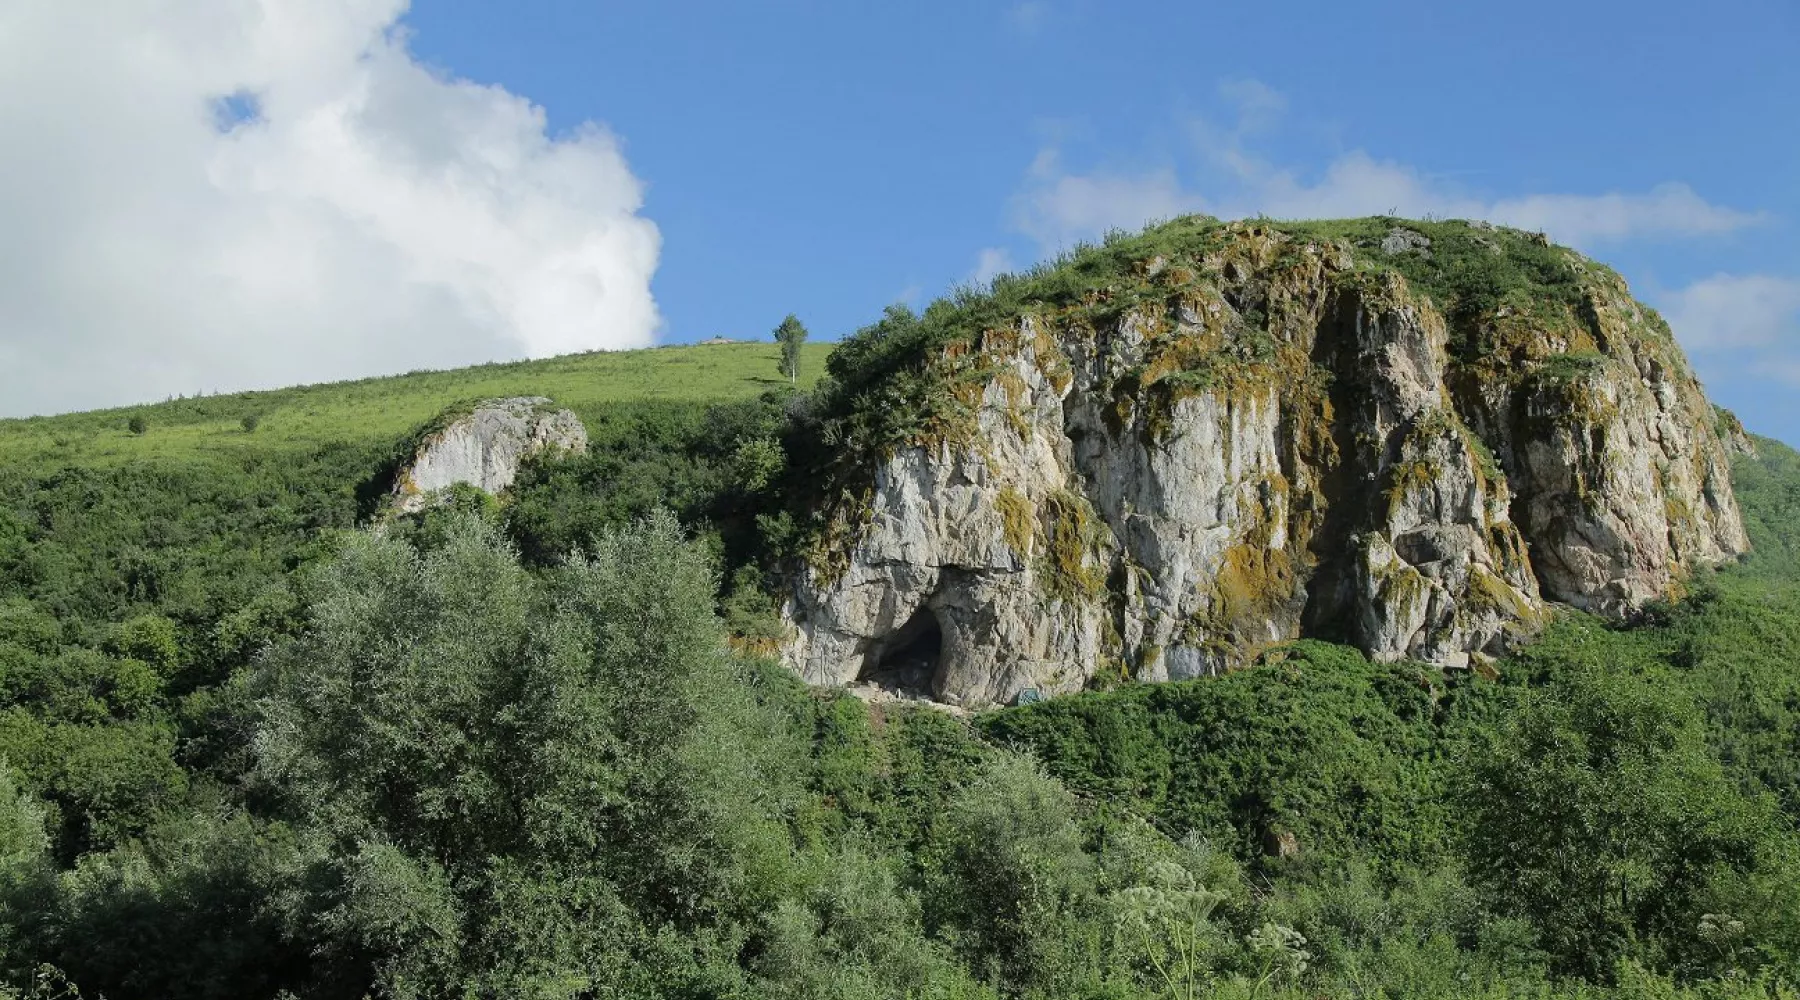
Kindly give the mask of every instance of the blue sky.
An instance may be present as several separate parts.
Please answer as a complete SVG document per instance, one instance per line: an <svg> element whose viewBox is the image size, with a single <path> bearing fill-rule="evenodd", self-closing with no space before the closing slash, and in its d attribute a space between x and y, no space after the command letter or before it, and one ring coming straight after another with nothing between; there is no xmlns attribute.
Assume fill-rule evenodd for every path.
<svg viewBox="0 0 1800 1000"><path fill-rule="evenodd" d="M1622 270L1643 299L1675 308L1683 290L1716 276L1771 278L1741 340L1774 342L1693 352L1714 393L1761 428L1800 442L1800 367L1781 372L1768 359L1800 360L1800 255L1800 8L1786 0L1692 4L1665 2L1114 4L1065 0L1023 3L769 4L418 0L405 20L420 58L457 74L500 84L543 105L553 129L602 121L619 135L665 242L653 287L668 339L759 335L792 309L823 337L854 330L896 298L919 303L992 264L1025 264L1068 240L1177 209L1276 211L1285 206L1364 212L1563 195L1586 199L1625 195L1622 222L1565 224L1561 236ZM1653 195L1682 184L1694 204ZM1560 211L1577 219L1598 207L1577 202Z"/></svg>
<svg viewBox="0 0 1800 1000"><path fill-rule="evenodd" d="M1540 229L1613 265L1671 319L1713 395L1758 430L1800 443L1800 302L1800 7L1791 0L1648 2L1104 4L1083 0L884 4L602 3L565 0L190 0L176 5L97 0L0 6L0 345L0 416L714 336L761 337L791 310L827 339L857 329L896 299L920 305L955 284L1029 263L1077 240L1187 211L1305 217L1374 214L1478 216Z"/></svg>

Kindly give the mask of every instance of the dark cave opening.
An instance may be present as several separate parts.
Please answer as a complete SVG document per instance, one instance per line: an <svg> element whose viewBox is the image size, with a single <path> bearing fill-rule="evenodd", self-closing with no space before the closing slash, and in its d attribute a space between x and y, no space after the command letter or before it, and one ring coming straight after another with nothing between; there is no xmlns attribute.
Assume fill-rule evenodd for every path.
<svg viewBox="0 0 1800 1000"><path fill-rule="evenodd" d="M901 695L929 697L938 671L943 642L941 626L935 614L929 607L921 606L908 621L885 641L870 659L857 680Z"/></svg>

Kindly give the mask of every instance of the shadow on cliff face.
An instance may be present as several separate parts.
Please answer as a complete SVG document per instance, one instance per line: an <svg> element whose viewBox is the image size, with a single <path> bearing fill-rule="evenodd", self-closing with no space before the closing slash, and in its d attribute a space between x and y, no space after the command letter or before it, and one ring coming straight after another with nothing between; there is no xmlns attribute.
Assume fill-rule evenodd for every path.
<svg viewBox="0 0 1800 1000"><path fill-rule="evenodd" d="M1283 421L1283 473L1292 479L1299 476L1298 464L1303 461L1314 466L1319 486L1305 501L1313 506L1309 513L1321 515L1318 529L1306 543L1316 565L1305 585L1307 595L1301 618L1302 634L1349 645L1357 641L1351 617L1350 542L1371 502L1373 479L1380 469L1361 468L1353 419L1371 420L1372 390L1355 365L1361 297L1338 292L1321 318L1310 355L1313 364L1333 374L1327 392L1329 407L1325 429L1331 441L1327 454L1303 454L1306 445L1295 432L1291 418Z"/></svg>
<svg viewBox="0 0 1800 1000"><path fill-rule="evenodd" d="M904 625L885 641L857 678L857 685L868 685L898 696L909 698L931 698L939 668L943 642L941 627L934 612L928 607L921 606Z"/></svg>

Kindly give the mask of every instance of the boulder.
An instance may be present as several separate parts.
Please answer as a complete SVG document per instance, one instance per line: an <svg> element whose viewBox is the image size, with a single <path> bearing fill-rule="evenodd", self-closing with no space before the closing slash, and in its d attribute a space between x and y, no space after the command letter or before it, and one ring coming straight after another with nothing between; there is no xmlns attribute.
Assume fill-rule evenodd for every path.
<svg viewBox="0 0 1800 1000"><path fill-rule="evenodd" d="M394 509L405 514L424 509L432 493L458 483L472 486L498 496L513 483L524 460L542 453L583 454L587 447L586 429L571 410L552 408L550 400L539 396L487 400L421 436L412 459L397 477L393 490Z"/></svg>

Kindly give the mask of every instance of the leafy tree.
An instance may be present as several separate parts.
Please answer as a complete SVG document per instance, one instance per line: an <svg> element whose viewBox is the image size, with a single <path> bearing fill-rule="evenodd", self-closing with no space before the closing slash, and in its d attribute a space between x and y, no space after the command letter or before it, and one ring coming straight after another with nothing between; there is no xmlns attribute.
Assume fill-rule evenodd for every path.
<svg viewBox="0 0 1800 1000"><path fill-rule="evenodd" d="M48 855L49 842L45 832L46 809L34 796L19 788L12 769L0 762L0 972L15 978L30 965L31 933L55 907L50 902L53 873Z"/></svg>
<svg viewBox="0 0 1800 1000"><path fill-rule="evenodd" d="M168 818L139 839L109 853L89 854L54 880L44 912L56 914L52 925L37 927L36 953L67 974L93 996L189 997L210 1000L274 995L284 987L297 987L311 978L312 959L306 933L294 925L295 874L305 865L304 847L282 826L258 822L241 814L222 817L203 811Z"/></svg>
<svg viewBox="0 0 1800 1000"><path fill-rule="evenodd" d="M148 663L164 676L173 675L180 663L177 624L168 618L156 615L140 615L121 623L108 644L116 655Z"/></svg>
<svg viewBox="0 0 1800 1000"><path fill-rule="evenodd" d="M732 457L733 472L741 489L752 493L761 491L777 478L785 466L785 459L779 442L769 437L745 439L737 448Z"/></svg>
<svg viewBox="0 0 1800 1000"><path fill-rule="evenodd" d="M26 786L48 801L58 837L57 854L66 862L87 851L113 846L140 834L164 811L180 804L189 788L189 778L175 759L176 732L166 723L123 718L89 722L38 719L20 706L0 712L0 755L15 763ZM92 704L82 704L81 711L109 708L105 700L91 699ZM95 657L95 665L110 662Z"/></svg>
<svg viewBox="0 0 1800 1000"><path fill-rule="evenodd" d="M808 332L796 316L789 314L774 331L774 338L781 346L782 352L779 364L781 374L787 376L791 382L797 382L802 344L807 340Z"/></svg>
<svg viewBox="0 0 1800 1000"><path fill-rule="evenodd" d="M1582 670L1531 696L1523 710L1472 746L1459 794L1470 816L1465 850L1472 879L1503 913L1524 917L1537 927L1542 945L1564 970L1592 977L1609 976L1616 961L1637 954L1664 965L1690 960L1707 913L1760 920L1792 934L1793 896L1765 888L1799 876L1791 837L1781 837L1767 796L1745 796L1708 751L1697 708L1667 680Z"/></svg>
<svg viewBox="0 0 1800 1000"><path fill-rule="evenodd" d="M769 729L732 675L712 606L715 584L707 561L665 514L597 539L591 556L575 558L540 579L524 570L489 521L452 511L430 549L420 551L399 537L358 536L309 585L310 620L303 636L277 647L263 667L258 775L286 798L302 829L324 840L327 872L311 902L340 961L363 964L370 982L394 997L462 993L561 996L647 974L661 928L682 933L735 924L766 906L789 860L777 816L792 794L777 762L798 755L755 743Z"/></svg>
<svg viewBox="0 0 1800 1000"><path fill-rule="evenodd" d="M1000 754L949 804L944 816L929 916L958 942L959 949L978 975L1018 988L1068 988L1095 968L1103 931L1094 860L1084 849L1076 799L1028 758Z"/></svg>
<svg viewBox="0 0 1800 1000"><path fill-rule="evenodd" d="M765 919L755 968L770 995L851 1000L866 998L967 997L971 1000L991 1000L994 994L975 985L943 944L929 939L921 932L919 899L902 884L894 855L871 849L874 845L852 843L836 850L821 852L808 860L800 893L776 906Z"/></svg>

